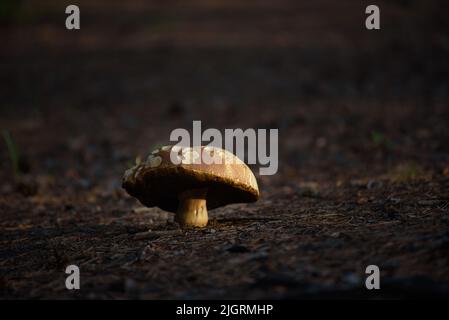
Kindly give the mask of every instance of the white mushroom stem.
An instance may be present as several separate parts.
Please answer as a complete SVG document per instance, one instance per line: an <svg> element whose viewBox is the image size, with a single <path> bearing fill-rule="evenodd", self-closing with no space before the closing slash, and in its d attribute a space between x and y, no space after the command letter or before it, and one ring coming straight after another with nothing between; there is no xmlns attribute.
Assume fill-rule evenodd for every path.
<svg viewBox="0 0 449 320"><path fill-rule="evenodd" d="M207 189L192 189L182 193L178 196L179 204L175 219L182 227L203 227L207 225L208 221L208 214L207 210L206 201Z"/></svg>

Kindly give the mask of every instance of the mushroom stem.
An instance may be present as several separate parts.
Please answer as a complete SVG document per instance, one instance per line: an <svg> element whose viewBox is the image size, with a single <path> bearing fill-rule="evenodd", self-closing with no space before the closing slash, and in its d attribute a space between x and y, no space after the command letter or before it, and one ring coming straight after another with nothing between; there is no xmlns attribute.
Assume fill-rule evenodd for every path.
<svg viewBox="0 0 449 320"><path fill-rule="evenodd" d="M207 189L194 189L183 192L178 196L179 204L175 219L182 227L203 227L207 225L208 221L208 214L207 210L206 201Z"/></svg>

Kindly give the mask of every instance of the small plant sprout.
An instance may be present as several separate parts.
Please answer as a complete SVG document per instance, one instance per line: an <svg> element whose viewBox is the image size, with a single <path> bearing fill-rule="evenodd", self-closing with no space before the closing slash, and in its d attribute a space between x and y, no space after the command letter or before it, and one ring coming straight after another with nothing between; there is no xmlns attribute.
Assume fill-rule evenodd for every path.
<svg viewBox="0 0 449 320"><path fill-rule="evenodd" d="M7 148L13 171L13 172L16 177L20 175L21 173L19 161L20 161L19 155L17 147L12 138L11 135L8 130L4 129L2 131L2 135L7 147Z"/></svg>
<svg viewBox="0 0 449 320"><path fill-rule="evenodd" d="M392 147L392 143L383 133L376 131L372 131L371 134L371 140L374 145L383 147L390 148Z"/></svg>

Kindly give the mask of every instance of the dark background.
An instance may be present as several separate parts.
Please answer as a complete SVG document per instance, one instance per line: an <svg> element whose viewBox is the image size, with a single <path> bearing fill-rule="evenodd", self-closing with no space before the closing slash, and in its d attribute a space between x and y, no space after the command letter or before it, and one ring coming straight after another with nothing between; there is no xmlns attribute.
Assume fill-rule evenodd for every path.
<svg viewBox="0 0 449 320"><path fill-rule="evenodd" d="M447 294L449 289L449 106L449 33L446 1L272 1L77 1L81 14L81 31L65 29L65 1L5 1L0 2L0 125L3 136L0 146L0 293L2 298L285 298L316 297L406 297L416 294ZM145 157L154 146L168 143L170 131L179 127L191 129L193 120L202 120L203 128L279 128L279 174L257 177L263 198L255 204L229 206L211 211L208 228L182 231L172 222L173 216L156 208L145 209L121 189L121 176L137 156ZM374 293L364 289L365 267L375 263L381 268L381 290ZM66 291L64 268L71 263L81 267L81 291ZM381 9L381 31L365 30L365 7L376 3ZM12 161L8 141L19 151L17 161Z"/></svg>

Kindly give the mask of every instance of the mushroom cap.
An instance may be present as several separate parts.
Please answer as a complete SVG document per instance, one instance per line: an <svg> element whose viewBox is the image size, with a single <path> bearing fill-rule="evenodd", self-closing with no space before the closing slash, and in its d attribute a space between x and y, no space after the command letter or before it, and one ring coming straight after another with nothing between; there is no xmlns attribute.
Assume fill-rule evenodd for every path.
<svg viewBox="0 0 449 320"><path fill-rule="evenodd" d="M243 203L257 201L260 195L256 179L252 171L246 164L233 154L225 150L216 147L202 146L194 147L164 146L153 151L145 161L127 170L124 175L122 186L131 196L135 197L144 205L150 207L156 206L166 211L176 212L179 203L178 195L185 191L195 189L207 189L206 202L209 210L232 203ZM201 155L206 154L216 162L209 164L202 161ZM172 150L179 164L174 164L170 157ZM222 163L216 163L218 158Z"/></svg>

